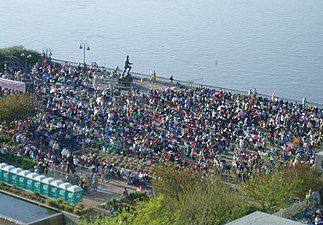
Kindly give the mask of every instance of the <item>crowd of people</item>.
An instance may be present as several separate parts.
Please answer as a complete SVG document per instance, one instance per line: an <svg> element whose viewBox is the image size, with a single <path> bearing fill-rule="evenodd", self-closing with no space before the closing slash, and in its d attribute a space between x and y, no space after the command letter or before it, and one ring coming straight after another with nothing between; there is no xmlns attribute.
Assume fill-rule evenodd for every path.
<svg viewBox="0 0 323 225"><path fill-rule="evenodd" d="M95 156L75 156L74 152L81 149L94 148L140 159L148 164L158 164L164 162L170 162L181 167L188 167L202 172L204 176L208 176L211 170L221 174L232 172L245 180L258 173L270 171L275 166L283 163L292 166L303 162L314 163L315 148L322 143L323 121L323 110L317 107L276 98L270 99L259 96L254 92L244 95L221 90L198 87L187 89L176 89L169 87L162 89L151 89L147 93L131 90L120 92L112 92L107 89L99 89L92 86L94 75L101 73L94 67L74 67L67 64L54 64L44 60L36 64L28 74L13 70L0 73L0 77L25 82L32 84L34 96L40 108L39 114L34 118L27 121L17 121L1 132L9 134L21 145L12 150L18 155L28 156L34 160L56 165L64 164L69 172L73 172L75 164L94 166L96 172L100 177L112 162L101 161ZM16 92L0 88L0 99Z"/></svg>

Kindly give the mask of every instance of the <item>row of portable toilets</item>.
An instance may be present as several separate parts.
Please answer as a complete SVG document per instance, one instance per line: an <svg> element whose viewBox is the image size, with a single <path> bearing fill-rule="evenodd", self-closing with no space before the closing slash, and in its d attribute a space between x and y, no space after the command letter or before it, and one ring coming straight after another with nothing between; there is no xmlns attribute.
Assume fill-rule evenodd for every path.
<svg viewBox="0 0 323 225"><path fill-rule="evenodd" d="M0 181L13 185L17 186L17 187L36 192L42 195L57 199L60 199L68 202L72 204L75 204L82 201L83 197L83 189L78 186L74 186L68 183L41 175L19 168L15 168L15 167L11 165L7 165L6 163L0 163Z"/></svg>

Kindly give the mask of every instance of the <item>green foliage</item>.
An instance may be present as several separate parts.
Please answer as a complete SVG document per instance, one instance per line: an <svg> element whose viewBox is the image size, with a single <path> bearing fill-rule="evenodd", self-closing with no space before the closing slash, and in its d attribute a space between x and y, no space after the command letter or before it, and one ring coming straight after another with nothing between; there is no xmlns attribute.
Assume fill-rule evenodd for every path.
<svg viewBox="0 0 323 225"><path fill-rule="evenodd" d="M28 59L28 63L34 64L40 60L41 59L41 55L40 53L33 50L26 49L22 46L21 45L17 46L14 46L0 49L0 67L3 67L4 62L8 61L8 57L9 57L13 56L19 58L23 63L25 59L21 57L21 54L23 54L26 56L31 55L31 58Z"/></svg>
<svg viewBox="0 0 323 225"><path fill-rule="evenodd" d="M15 166L19 166L21 168L25 169L29 169L33 168L36 164L34 161L26 157L17 156L12 154L6 154L4 155L0 155L0 161L7 162L5 163L10 164Z"/></svg>
<svg viewBox="0 0 323 225"><path fill-rule="evenodd" d="M303 198L309 189L315 190L323 185L322 177L320 173L306 165L301 165L295 169L289 168L282 168L269 174L263 174L254 179L242 184L236 189L225 184L217 177L211 177L203 180L198 173L172 167L160 167L155 171L157 179L153 182L153 187L158 196L153 196L147 201L138 202L135 206L129 209L124 209L114 217L103 217L91 218L91 220L82 220L80 224L106 225L115 224L128 224L137 225L142 224L165 225L181 225L192 224L211 225L224 224L257 210L262 210L268 212L274 212L284 207L288 206L297 198Z"/></svg>
<svg viewBox="0 0 323 225"><path fill-rule="evenodd" d="M153 183L153 188L155 193L164 195L165 199L172 205L176 205L180 203L184 198L187 194L189 192L193 191L197 186L201 185L201 177L199 173L181 169L178 169L172 166L162 166L160 167L156 167L155 172L157 179Z"/></svg>
<svg viewBox="0 0 323 225"><path fill-rule="evenodd" d="M256 207L242 199L238 194L222 183L218 177L206 179L201 179L200 174L188 170L178 169L174 167L161 167L156 170L157 179L153 184L154 191L159 195L153 197L148 201L139 202L131 211L124 210L115 217L97 218L93 220L82 223L85 224L139 224L169 225L199 224L223 224L240 217L248 213L256 210Z"/></svg>
<svg viewBox="0 0 323 225"><path fill-rule="evenodd" d="M317 170L312 169L307 165L301 165L296 168L285 168L282 170L277 170L267 175L263 174L254 179L250 181L244 186L242 188L246 193L250 197L254 198L261 206L263 211L273 213L287 207L293 203L297 198L303 200L308 190L315 190L323 186L323 181L322 177Z"/></svg>
<svg viewBox="0 0 323 225"><path fill-rule="evenodd" d="M46 203L47 205L55 208L58 208L58 202L56 200L48 199L47 198Z"/></svg>
<svg viewBox="0 0 323 225"><path fill-rule="evenodd" d="M24 120L36 115L37 111L36 106L37 106L34 100L30 95L22 94L17 94L15 95L11 95L6 97L2 99L0 99L0 123L7 123L7 124L17 120Z"/></svg>
<svg viewBox="0 0 323 225"><path fill-rule="evenodd" d="M125 198L129 201L143 201L148 200L148 196L146 194L137 192L132 192L134 193L131 193Z"/></svg>
<svg viewBox="0 0 323 225"><path fill-rule="evenodd" d="M74 211L74 207L67 203L63 203L65 204L62 204L60 209L65 210L65 211L73 213Z"/></svg>
<svg viewBox="0 0 323 225"><path fill-rule="evenodd" d="M238 218L250 212L254 211L257 208L251 204L247 202L236 193L232 191L218 179L208 179L210 180L205 180L203 184L199 186L189 194L185 197L184 201L181 206L181 213L178 219L176 224L186 224L190 223L195 224L224 224L228 222Z"/></svg>
<svg viewBox="0 0 323 225"><path fill-rule="evenodd" d="M118 199L111 199L107 201L106 201L103 207L104 209L110 211L112 214L120 212L125 208L123 207L127 206L124 202Z"/></svg>
<svg viewBox="0 0 323 225"><path fill-rule="evenodd" d="M101 206L101 208L109 212L109 215L113 216L123 211L125 211L129 212L134 210L134 206L139 202L146 201L149 199L147 195L143 193L133 192L135 193L130 193L128 196L123 198L117 199L114 198L107 201Z"/></svg>
<svg viewBox="0 0 323 225"><path fill-rule="evenodd" d="M82 214L82 210L78 209L79 208L74 208L73 211L73 213L77 215L81 215Z"/></svg>
<svg viewBox="0 0 323 225"><path fill-rule="evenodd" d="M116 217L93 218L91 221L85 220L79 221L79 225L85 225L89 224L96 225L106 225L125 224L140 225L144 224L157 225L161 225L174 224L173 218L176 213L171 213L164 210L162 205L163 197L153 197L147 202L141 202L136 206L136 210L132 212L125 211L121 213Z"/></svg>
<svg viewBox="0 0 323 225"><path fill-rule="evenodd" d="M1 135L0 138L0 143L6 143L11 141L11 136L9 135Z"/></svg>
<svg viewBox="0 0 323 225"><path fill-rule="evenodd" d="M48 205L55 208L65 211L69 212L74 213L74 211L80 214L78 214L79 216L82 212L82 208L70 205L70 204L61 200L58 200L48 199L44 202Z"/></svg>

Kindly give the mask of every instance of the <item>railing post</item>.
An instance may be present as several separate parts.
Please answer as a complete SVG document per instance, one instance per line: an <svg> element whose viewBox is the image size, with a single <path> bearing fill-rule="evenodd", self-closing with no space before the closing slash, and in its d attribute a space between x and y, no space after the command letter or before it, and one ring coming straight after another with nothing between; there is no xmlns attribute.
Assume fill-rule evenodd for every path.
<svg viewBox="0 0 323 225"><path fill-rule="evenodd" d="M227 91L231 92L235 94L238 93L244 95L246 94L246 91L239 90L221 87L209 85L204 85L204 79L202 82L203 84L196 84L198 85L209 88L219 90L221 89ZM71 64L69 65L73 65L74 63L75 68L78 64L78 63L65 60L63 60L52 58L53 63L54 62L61 63L67 62ZM145 77L148 79L146 80L150 80L150 76L146 74L142 74L134 72L132 72L132 75L137 78ZM192 80L187 81L175 80L173 81L175 82L179 82L182 84L186 84L187 88L188 87L191 85L192 88L193 82ZM287 101L292 102L301 103L301 100L292 99L288 98L285 98L277 96L277 98ZM316 106L320 108L323 108L323 104L320 103L308 102L308 105L312 105ZM258 93L257 95L263 97L265 97L271 99L271 97L270 95ZM163 77L159 77L159 80L163 81L168 80L167 78ZM114 69L110 68L107 68L102 66L101 68L112 71ZM201 78L198 80L200 80L205 78Z"/></svg>

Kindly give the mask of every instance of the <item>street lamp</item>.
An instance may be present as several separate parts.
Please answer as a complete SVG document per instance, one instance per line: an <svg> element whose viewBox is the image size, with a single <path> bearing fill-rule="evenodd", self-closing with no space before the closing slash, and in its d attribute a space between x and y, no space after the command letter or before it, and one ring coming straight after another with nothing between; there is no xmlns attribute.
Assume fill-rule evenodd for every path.
<svg viewBox="0 0 323 225"><path fill-rule="evenodd" d="M28 70L27 64L27 60L30 58L32 58L32 56L30 54L26 56L26 58L24 53L23 53L22 52L21 57L25 57L25 68L25 72L29 71Z"/></svg>
<svg viewBox="0 0 323 225"><path fill-rule="evenodd" d="M50 48L44 47L42 51L42 56L46 58L51 58L52 54L52 50Z"/></svg>
<svg viewBox="0 0 323 225"><path fill-rule="evenodd" d="M90 49L89 44L86 42L81 42L79 46L79 49L83 49L83 62L84 68L86 64L85 61L86 50L89 51Z"/></svg>

